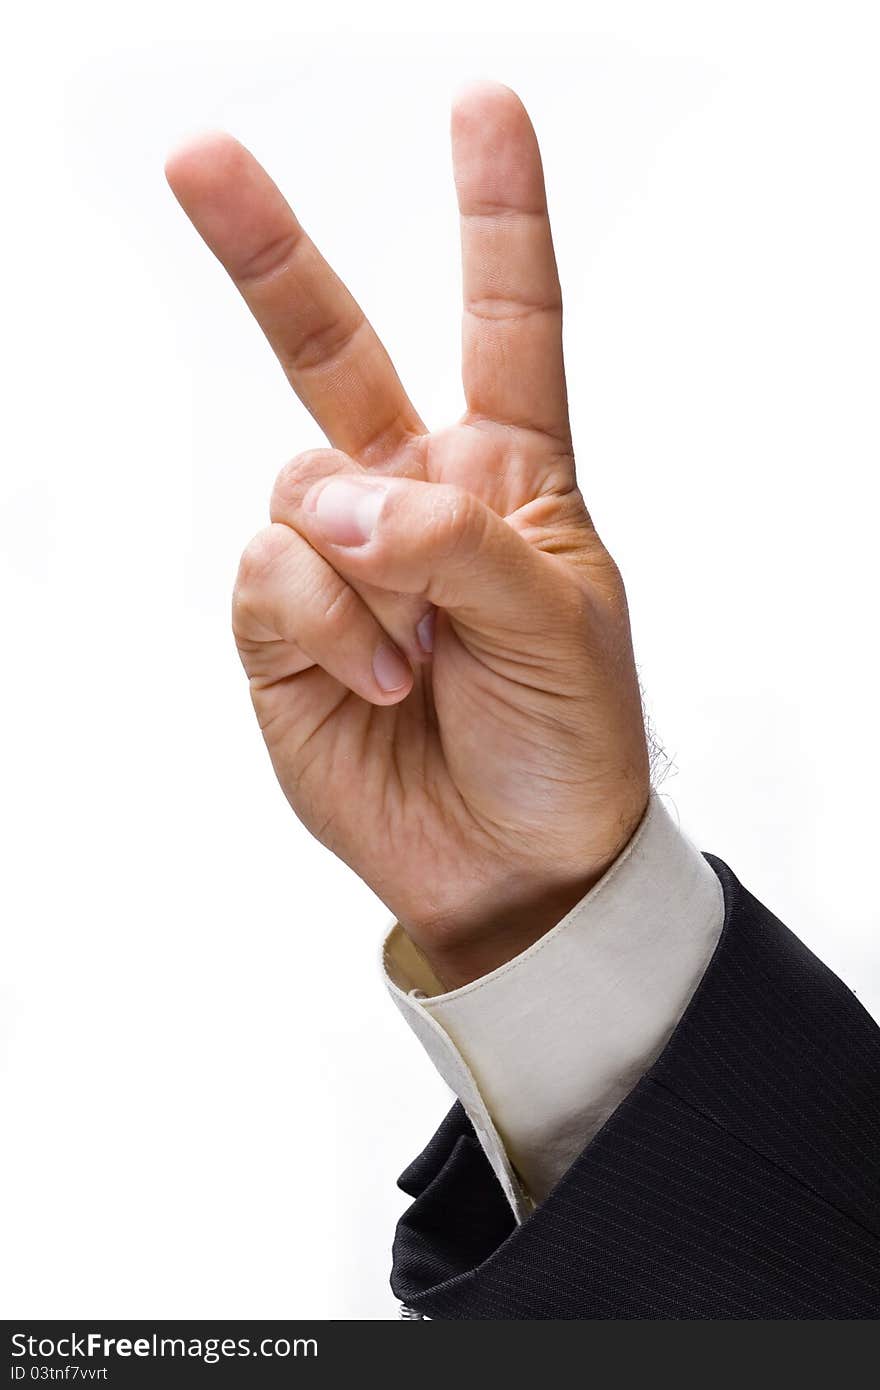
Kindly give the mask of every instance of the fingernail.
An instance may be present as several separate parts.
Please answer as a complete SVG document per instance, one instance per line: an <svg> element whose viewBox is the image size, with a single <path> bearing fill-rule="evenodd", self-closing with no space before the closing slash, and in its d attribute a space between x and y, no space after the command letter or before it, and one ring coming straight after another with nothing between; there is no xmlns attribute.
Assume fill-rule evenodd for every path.
<svg viewBox="0 0 880 1390"><path fill-rule="evenodd" d="M436 608L432 607L421 619L416 626L417 639L422 651L429 654L433 651L436 622Z"/></svg>
<svg viewBox="0 0 880 1390"><path fill-rule="evenodd" d="M377 683L384 692L390 693L400 689L409 683L411 673L408 664L392 645L384 643L376 649L373 658L373 671Z"/></svg>
<svg viewBox="0 0 880 1390"><path fill-rule="evenodd" d="M386 496L386 489L380 484L345 478L332 478L321 486L311 503L306 502L306 509L314 511L316 520L322 532L331 543L343 546L358 546L369 540L374 530Z"/></svg>

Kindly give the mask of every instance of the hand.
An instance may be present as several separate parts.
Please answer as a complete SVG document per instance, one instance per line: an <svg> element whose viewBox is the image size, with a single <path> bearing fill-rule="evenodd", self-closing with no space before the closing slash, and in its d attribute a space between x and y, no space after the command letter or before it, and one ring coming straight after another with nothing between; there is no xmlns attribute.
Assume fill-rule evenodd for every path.
<svg viewBox="0 0 880 1390"><path fill-rule="evenodd" d="M227 135L204 137L172 155L166 173L177 198L250 306L296 391L333 446L301 455L281 471L271 498L271 524L244 550L233 600L233 627L258 717L278 778L293 808L311 831L354 869L390 908L448 989L467 982L512 958L550 928L602 874L627 842L643 815L649 791L648 756L624 590L618 571L597 535L576 484L562 360L560 295L537 141L520 100L505 87L481 83L463 93L453 110L452 141L461 224L464 292L463 369L466 413L453 427L429 434L361 310L306 236L279 191L249 153Z"/></svg>

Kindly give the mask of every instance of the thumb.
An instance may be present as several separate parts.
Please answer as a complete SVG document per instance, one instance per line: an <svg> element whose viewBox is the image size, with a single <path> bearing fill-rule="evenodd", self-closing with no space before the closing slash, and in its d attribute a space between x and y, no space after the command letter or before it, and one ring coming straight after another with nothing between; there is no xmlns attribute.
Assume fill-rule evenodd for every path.
<svg viewBox="0 0 880 1390"><path fill-rule="evenodd" d="M399 478L334 476L316 483L306 496L297 522L312 545L344 576L399 593L418 595L480 630L547 637L570 604L583 599L583 590L572 569L554 556L534 548L504 520L472 494L453 486Z"/></svg>

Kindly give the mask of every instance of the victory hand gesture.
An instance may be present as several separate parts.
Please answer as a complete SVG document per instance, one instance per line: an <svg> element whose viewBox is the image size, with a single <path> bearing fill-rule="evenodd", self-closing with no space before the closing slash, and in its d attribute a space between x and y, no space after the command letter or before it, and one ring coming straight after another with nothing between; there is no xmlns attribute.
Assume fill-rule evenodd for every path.
<svg viewBox="0 0 880 1390"><path fill-rule="evenodd" d="M463 257L463 417L454 426L429 433L362 311L308 238L279 191L249 153L229 136L204 137L173 154L166 171L175 195L248 304L297 392L332 446L303 453L282 469L271 496L270 523L244 550L234 594L233 627L259 722L279 780L293 808L311 831L354 869L386 903L447 988L458 986L509 960L560 919L618 855L643 815L649 791L648 757L624 591L618 571L594 530L575 478L562 355L561 302L537 141L525 110L509 89L484 83L468 89L453 107L452 139Z"/></svg>

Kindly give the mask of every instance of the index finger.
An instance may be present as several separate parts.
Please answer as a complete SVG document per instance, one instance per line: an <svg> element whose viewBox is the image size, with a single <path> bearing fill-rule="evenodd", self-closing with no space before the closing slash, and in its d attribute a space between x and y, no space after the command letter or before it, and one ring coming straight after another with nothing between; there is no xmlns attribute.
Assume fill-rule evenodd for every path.
<svg viewBox="0 0 880 1390"><path fill-rule="evenodd" d="M233 137L219 133L197 138L171 154L165 173L173 193L210 249L223 264L265 334L297 395L325 432L332 445L365 460L384 457L424 427L405 392L389 356L356 301L307 236L277 186L251 154Z"/></svg>

